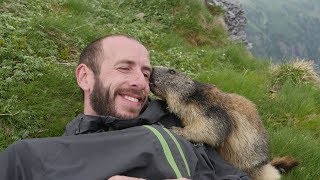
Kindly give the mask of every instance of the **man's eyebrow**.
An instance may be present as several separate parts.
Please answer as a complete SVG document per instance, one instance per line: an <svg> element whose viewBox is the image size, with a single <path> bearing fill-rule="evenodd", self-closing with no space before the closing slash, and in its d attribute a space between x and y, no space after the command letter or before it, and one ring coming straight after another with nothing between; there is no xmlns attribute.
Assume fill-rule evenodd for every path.
<svg viewBox="0 0 320 180"><path fill-rule="evenodd" d="M135 62L130 60L124 59L125 60L121 60L115 64L117 65L122 64L126 64L130 65L135 64Z"/></svg>

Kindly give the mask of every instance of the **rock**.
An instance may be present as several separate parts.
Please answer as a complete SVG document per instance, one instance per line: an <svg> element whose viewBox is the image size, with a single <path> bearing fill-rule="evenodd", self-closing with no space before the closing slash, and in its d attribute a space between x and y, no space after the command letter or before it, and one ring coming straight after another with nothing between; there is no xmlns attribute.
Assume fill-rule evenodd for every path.
<svg viewBox="0 0 320 180"><path fill-rule="evenodd" d="M135 17L137 20L143 20L143 19L145 15L145 14L141 12L141 13L136 14Z"/></svg>
<svg viewBox="0 0 320 180"><path fill-rule="evenodd" d="M245 30L245 28L247 21L245 14L244 8L242 6L239 0L205 0L206 4L209 6L219 6L226 12L224 13L225 19L225 23L226 23L230 39L236 42L244 43L248 49L252 49L252 43L248 42Z"/></svg>

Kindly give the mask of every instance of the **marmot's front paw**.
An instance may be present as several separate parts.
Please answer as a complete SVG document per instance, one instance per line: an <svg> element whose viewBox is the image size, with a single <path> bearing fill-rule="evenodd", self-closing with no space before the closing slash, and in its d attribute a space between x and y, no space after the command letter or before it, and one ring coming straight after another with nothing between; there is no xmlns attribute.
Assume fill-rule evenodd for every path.
<svg viewBox="0 0 320 180"><path fill-rule="evenodd" d="M180 136L184 137L183 128L177 127L171 127L170 130L174 133Z"/></svg>

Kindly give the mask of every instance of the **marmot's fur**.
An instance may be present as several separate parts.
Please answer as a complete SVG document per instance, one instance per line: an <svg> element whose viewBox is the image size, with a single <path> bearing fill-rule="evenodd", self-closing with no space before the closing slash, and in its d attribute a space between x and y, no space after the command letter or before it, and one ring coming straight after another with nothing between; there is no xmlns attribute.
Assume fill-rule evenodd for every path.
<svg viewBox="0 0 320 180"><path fill-rule="evenodd" d="M163 67L154 67L150 81L150 87L152 92L156 95L165 100L171 112L177 115L180 119L184 127L182 128L176 127L172 128L173 132L184 137L189 141L206 143L216 148L220 155L234 166L246 172L254 179L264 180L279 179L280 175L279 170L282 164L286 165L286 171L299 163L290 157L279 158L270 163L269 156L269 150L266 130L257 111L255 104L240 95L227 93L223 92L213 85L197 82L193 80L186 75L175 70Z"/></svg>

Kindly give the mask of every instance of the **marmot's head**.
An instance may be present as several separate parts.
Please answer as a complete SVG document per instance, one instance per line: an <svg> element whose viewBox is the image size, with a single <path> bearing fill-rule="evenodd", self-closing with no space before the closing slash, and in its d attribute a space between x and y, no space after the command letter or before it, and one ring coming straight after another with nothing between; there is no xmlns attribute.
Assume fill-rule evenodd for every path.
<svg viewBox="0 0 320 180"><path fill-rule="evenodd" d="M182 73L176 70L171 68L161 67L157 66L159 67L153 67L153 69L150 80L150 88L153 93L163 99L167 101L168 101L168 96L178 98L182 98L187 96L194 91L195 87L195 85L194 81L185 74Z"/></svg>

